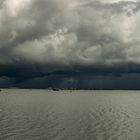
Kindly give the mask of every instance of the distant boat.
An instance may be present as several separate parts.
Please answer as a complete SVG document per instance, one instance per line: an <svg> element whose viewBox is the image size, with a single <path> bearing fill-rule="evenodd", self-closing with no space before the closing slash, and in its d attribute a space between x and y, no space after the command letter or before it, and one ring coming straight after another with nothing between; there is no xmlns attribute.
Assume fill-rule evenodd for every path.
<svg viewBox="0 0 140 140"><path fill-rule="evenodd" d="M52 88L53 91L59 91L59 89L57 88Z"/></svg>

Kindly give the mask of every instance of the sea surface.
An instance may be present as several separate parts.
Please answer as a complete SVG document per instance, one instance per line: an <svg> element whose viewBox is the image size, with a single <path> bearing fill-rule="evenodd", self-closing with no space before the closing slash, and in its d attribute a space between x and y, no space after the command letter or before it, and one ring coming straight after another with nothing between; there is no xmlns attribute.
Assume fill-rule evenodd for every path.
<svg viewBox="0 0 140 140"><path fill-rule="evenodd" d="M81 91L60 91L38 90L32 90L10 89L3 89L0 93L0 140L140 140L140 91Z"/></svg>

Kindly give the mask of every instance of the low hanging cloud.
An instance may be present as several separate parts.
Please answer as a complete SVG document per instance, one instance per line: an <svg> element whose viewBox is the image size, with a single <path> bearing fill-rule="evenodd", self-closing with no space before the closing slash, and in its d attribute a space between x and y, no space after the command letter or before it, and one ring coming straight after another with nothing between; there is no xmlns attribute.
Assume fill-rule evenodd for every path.
<svg viewBox="0 0 140 140"><path fill-rule="evenodd" d="M113 72L120 71L117 73L127 73L128 63L133 66L128 73L132 70L132 72L137 72L140 64L140 31L139 27L140 23L140 4L139 0L67 0L17 0L0 0L0 67L5 70L0 70L0 76L20 77L20 79L23 72L23 77L27 77L24 75L34 75L33 77L43 76L51 71L62 69L71 69L75 71L78 69L81 73L92 68L94 73L96 68L101 69L99 73L105 73L103 69L108 69L111 67ZM24 66L24 72L20 70L18 72L17 67L22 69ZM10 74L12 70L14 74ZM74 81L78 81L76 78ZM35 66L39 68L34 68Z"/></svg>

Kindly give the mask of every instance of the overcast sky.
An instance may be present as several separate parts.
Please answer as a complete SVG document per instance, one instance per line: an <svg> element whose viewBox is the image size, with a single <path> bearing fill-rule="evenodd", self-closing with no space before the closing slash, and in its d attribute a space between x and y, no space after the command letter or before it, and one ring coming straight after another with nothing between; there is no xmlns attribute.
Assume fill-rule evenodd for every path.
<svg viewBox="0 0 140 140"><path fill-rule="evenodd" d="M86 87L90 88L117 89L136 89L140 88L140 63L140 0L0 0L0 87L10 87L14 86L23 87L36 87L40 88L51 87L77 87L81 88Z"/></svg>

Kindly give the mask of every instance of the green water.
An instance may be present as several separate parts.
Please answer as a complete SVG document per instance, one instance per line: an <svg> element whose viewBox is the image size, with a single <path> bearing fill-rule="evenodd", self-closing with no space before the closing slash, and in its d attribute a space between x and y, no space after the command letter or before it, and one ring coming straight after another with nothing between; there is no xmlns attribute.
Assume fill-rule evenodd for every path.
<svg viewBox="0 0 140 140"><path fill-rule="evenodd" d="M73 91L71 94L70 91L58 91L36 90L3 89L0 93L0 140L140 140L140 91Z"/></svg>

